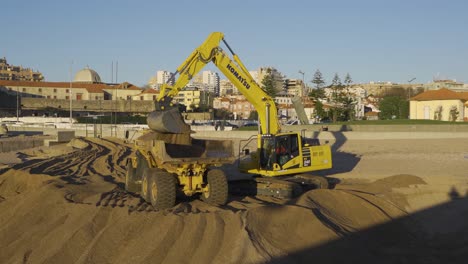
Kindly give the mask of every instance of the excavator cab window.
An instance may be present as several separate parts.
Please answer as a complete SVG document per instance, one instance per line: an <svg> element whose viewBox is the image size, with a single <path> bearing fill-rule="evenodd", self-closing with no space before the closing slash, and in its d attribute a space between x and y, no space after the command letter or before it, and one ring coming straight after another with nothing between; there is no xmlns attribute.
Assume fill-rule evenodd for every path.
<svg viewBox="0 0 468 264"><path fill-rule="evenodd" d="M275 144L275 138L273 137L264 137L266 138L262 138L262 144L260 160L260 164L261 168L268 170L272 169L273 163L277 162L276 161Z"/></svg>
<svg viewBox="0 0 468 264"><path fill-rule="evenodd" d="M299 151L298 134L287 134L282 136L263 138L262 141L262 148L261 152L262 154L260 160L261 164L260 164L263 169L272 169L275 162L281 166L288 162L291 159L299 155Z"/></svg>
<svg viewBox="0 0 468 264"><path fill-rule="evenodd" d="M277 160L278 164L282 166L283 165L293 158L299 155L298 135L296 134L285 134L287 135L282 135L277 137L276 140L276 146Z"/></svg>

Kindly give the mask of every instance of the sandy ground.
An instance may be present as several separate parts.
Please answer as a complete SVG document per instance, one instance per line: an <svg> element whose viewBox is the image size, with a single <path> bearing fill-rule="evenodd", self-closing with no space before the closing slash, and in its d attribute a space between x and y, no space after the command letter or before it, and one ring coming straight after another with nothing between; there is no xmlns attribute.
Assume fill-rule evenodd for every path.
<svg viewBox="0 0 468 264"><path fill-rule="evenodd" d="M174 209L155 211L138 197L123 191L124 161L132 152L131 147L116 139L85 139L74 140L71 144L4 154L0 155L0 207L0 263L314 263L466 263L468 256L468 139L410 140L366 140L338 141L333 144L334 168L321 173L337 184L330 190L312 190L293 200L287 200L257 196L231 196L228 205L221 207L212 207L195 198L178 202Z"/></svg>

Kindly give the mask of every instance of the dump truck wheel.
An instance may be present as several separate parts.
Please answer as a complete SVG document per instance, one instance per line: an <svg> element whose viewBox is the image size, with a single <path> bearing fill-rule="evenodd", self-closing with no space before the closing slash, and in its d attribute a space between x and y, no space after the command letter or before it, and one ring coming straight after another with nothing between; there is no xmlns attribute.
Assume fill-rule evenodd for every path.
<svg viewBox="0 0 468 264"><path fill-rule="evenodd" d="M142 182L141 186L140 195L146 202L150 202L149 194L150 182L150 177L151 179L150 173L150 169L148 168L146 168L143 172L142 178Z"/></svg>
<svg viewBox="0 0 468 264"><path fill-rule="evenodd" d="M314 175L304 174L300 174L295 176L294 177L294 178L299 179L305 185L315 185L313 186L317 189L327 189L329 188L329 184L327 178L323 176Z"/></svg>
<svg viewBox="0 0 468 264"><path fill-rule="evenodd" d="M149 179L148 194L149 200L155 209L165 209L173 207L175 205L176 197L176 184L175 179L170 173L163 171L155 169L149 169L147 174Z"/></svg>
<svg viewBox="0 0 468 264"><path fill-rule="evenodd" d="M213 169L208 171L206 178L207 182L207 191L203 192L202 199L207 203L214 205L223 205L227 203L228 197L228 186L227 179L225 173L221 170L217 169Z"/></svg>
<svg viewBox="0 0 468 264"><path fill-rule="evenodd" d="M127 159L125 184L125 189L126 191L135 193L141 190L140 184L137 184L136 181L138 180L136 176L136 168L133 168L132 164L131 159Z"/></svg>

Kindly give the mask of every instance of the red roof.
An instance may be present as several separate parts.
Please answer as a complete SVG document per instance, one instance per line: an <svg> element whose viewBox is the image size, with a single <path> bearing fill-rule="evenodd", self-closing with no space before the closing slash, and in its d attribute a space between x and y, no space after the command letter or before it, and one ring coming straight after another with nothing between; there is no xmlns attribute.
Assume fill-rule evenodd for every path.
<svg viewBox="0 0 468 264"><path fill-rule="evenodd" d="M141 88L127 82L120 84L115 86L102 83L90 83L72 82L71 85L72 89L75 88L82 88L86 89L89 93L99 93L103 92L103 89L116 89L137 90L141 90ZM32 87L51 88L55 88L70 89L70 82L42 82L22 81L0 80L0 86L11 86Z"/></svg>
<svg viewBox="0 0 468 264"><path fill-rule="evenodd" d="M158 91L154 89L151 88L143 90L141 94L159 94L159 91Z"/></svg>
<svg viewBox="0 0 468 264"><path fill-rule="evenodd" d="M468 100L468 92L457 92L444 88L437 90L430 90L417 95L411 98L411 100L416 101L420 101L441 100Z"/></svg>

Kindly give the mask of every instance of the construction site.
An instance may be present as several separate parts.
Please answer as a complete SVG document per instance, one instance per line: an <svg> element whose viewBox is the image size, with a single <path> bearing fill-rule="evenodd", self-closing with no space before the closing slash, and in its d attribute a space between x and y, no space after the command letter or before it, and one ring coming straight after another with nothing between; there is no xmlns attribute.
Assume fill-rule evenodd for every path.
<svg viewBox="0 0 468 264"><path fill-rule="evenodd" d="M164 84L155 102L155 110L148 115L145 129L110 128L111 132L96 133L96 124L91 133L72 128L13 129L2 125L0 167L0 263L336 263L465 263L468 258L468 128L455 125L419 126L412 125L359 127L332 125L323 126L311 125L298 110L300 125L282 126L277 118L278 110L272 97L259 87L220 32L213 32L176 70L171 82ZM242 92L258 113L258 131L216 130L198 131L184 120L173 98L186 86L190 78L211 62Z"/></svg>
<svg viewBox="0 0 468 264"><path fill-rule="evenodd" d="M330 141L335 167L325 172L331 185L329 189L313 189L295 198L286 199L260 195L229 195L226 205L218 206L211 205L195 197L179 198L173 207L157 211L139 195L125 191L126 159L134 154L133 145L116 138L77 138L68 143L47 147L38 147L0 154L2 166L0 177L0 259L4 263L204 263L308 263L312 260L322 263L341 263L345 261L364 263L464 263L467 257L466 242L468 205L466 172L468 168L468 138L465 133L453 133L433 132L430 139L425 132L394 133L393 139L389 134L357 132L321 132L319 136L344 135ZM232 166L227 164L220 168L227 173L229 182L239 177ZM220 138L225 131L211 132Z"/></svg>

